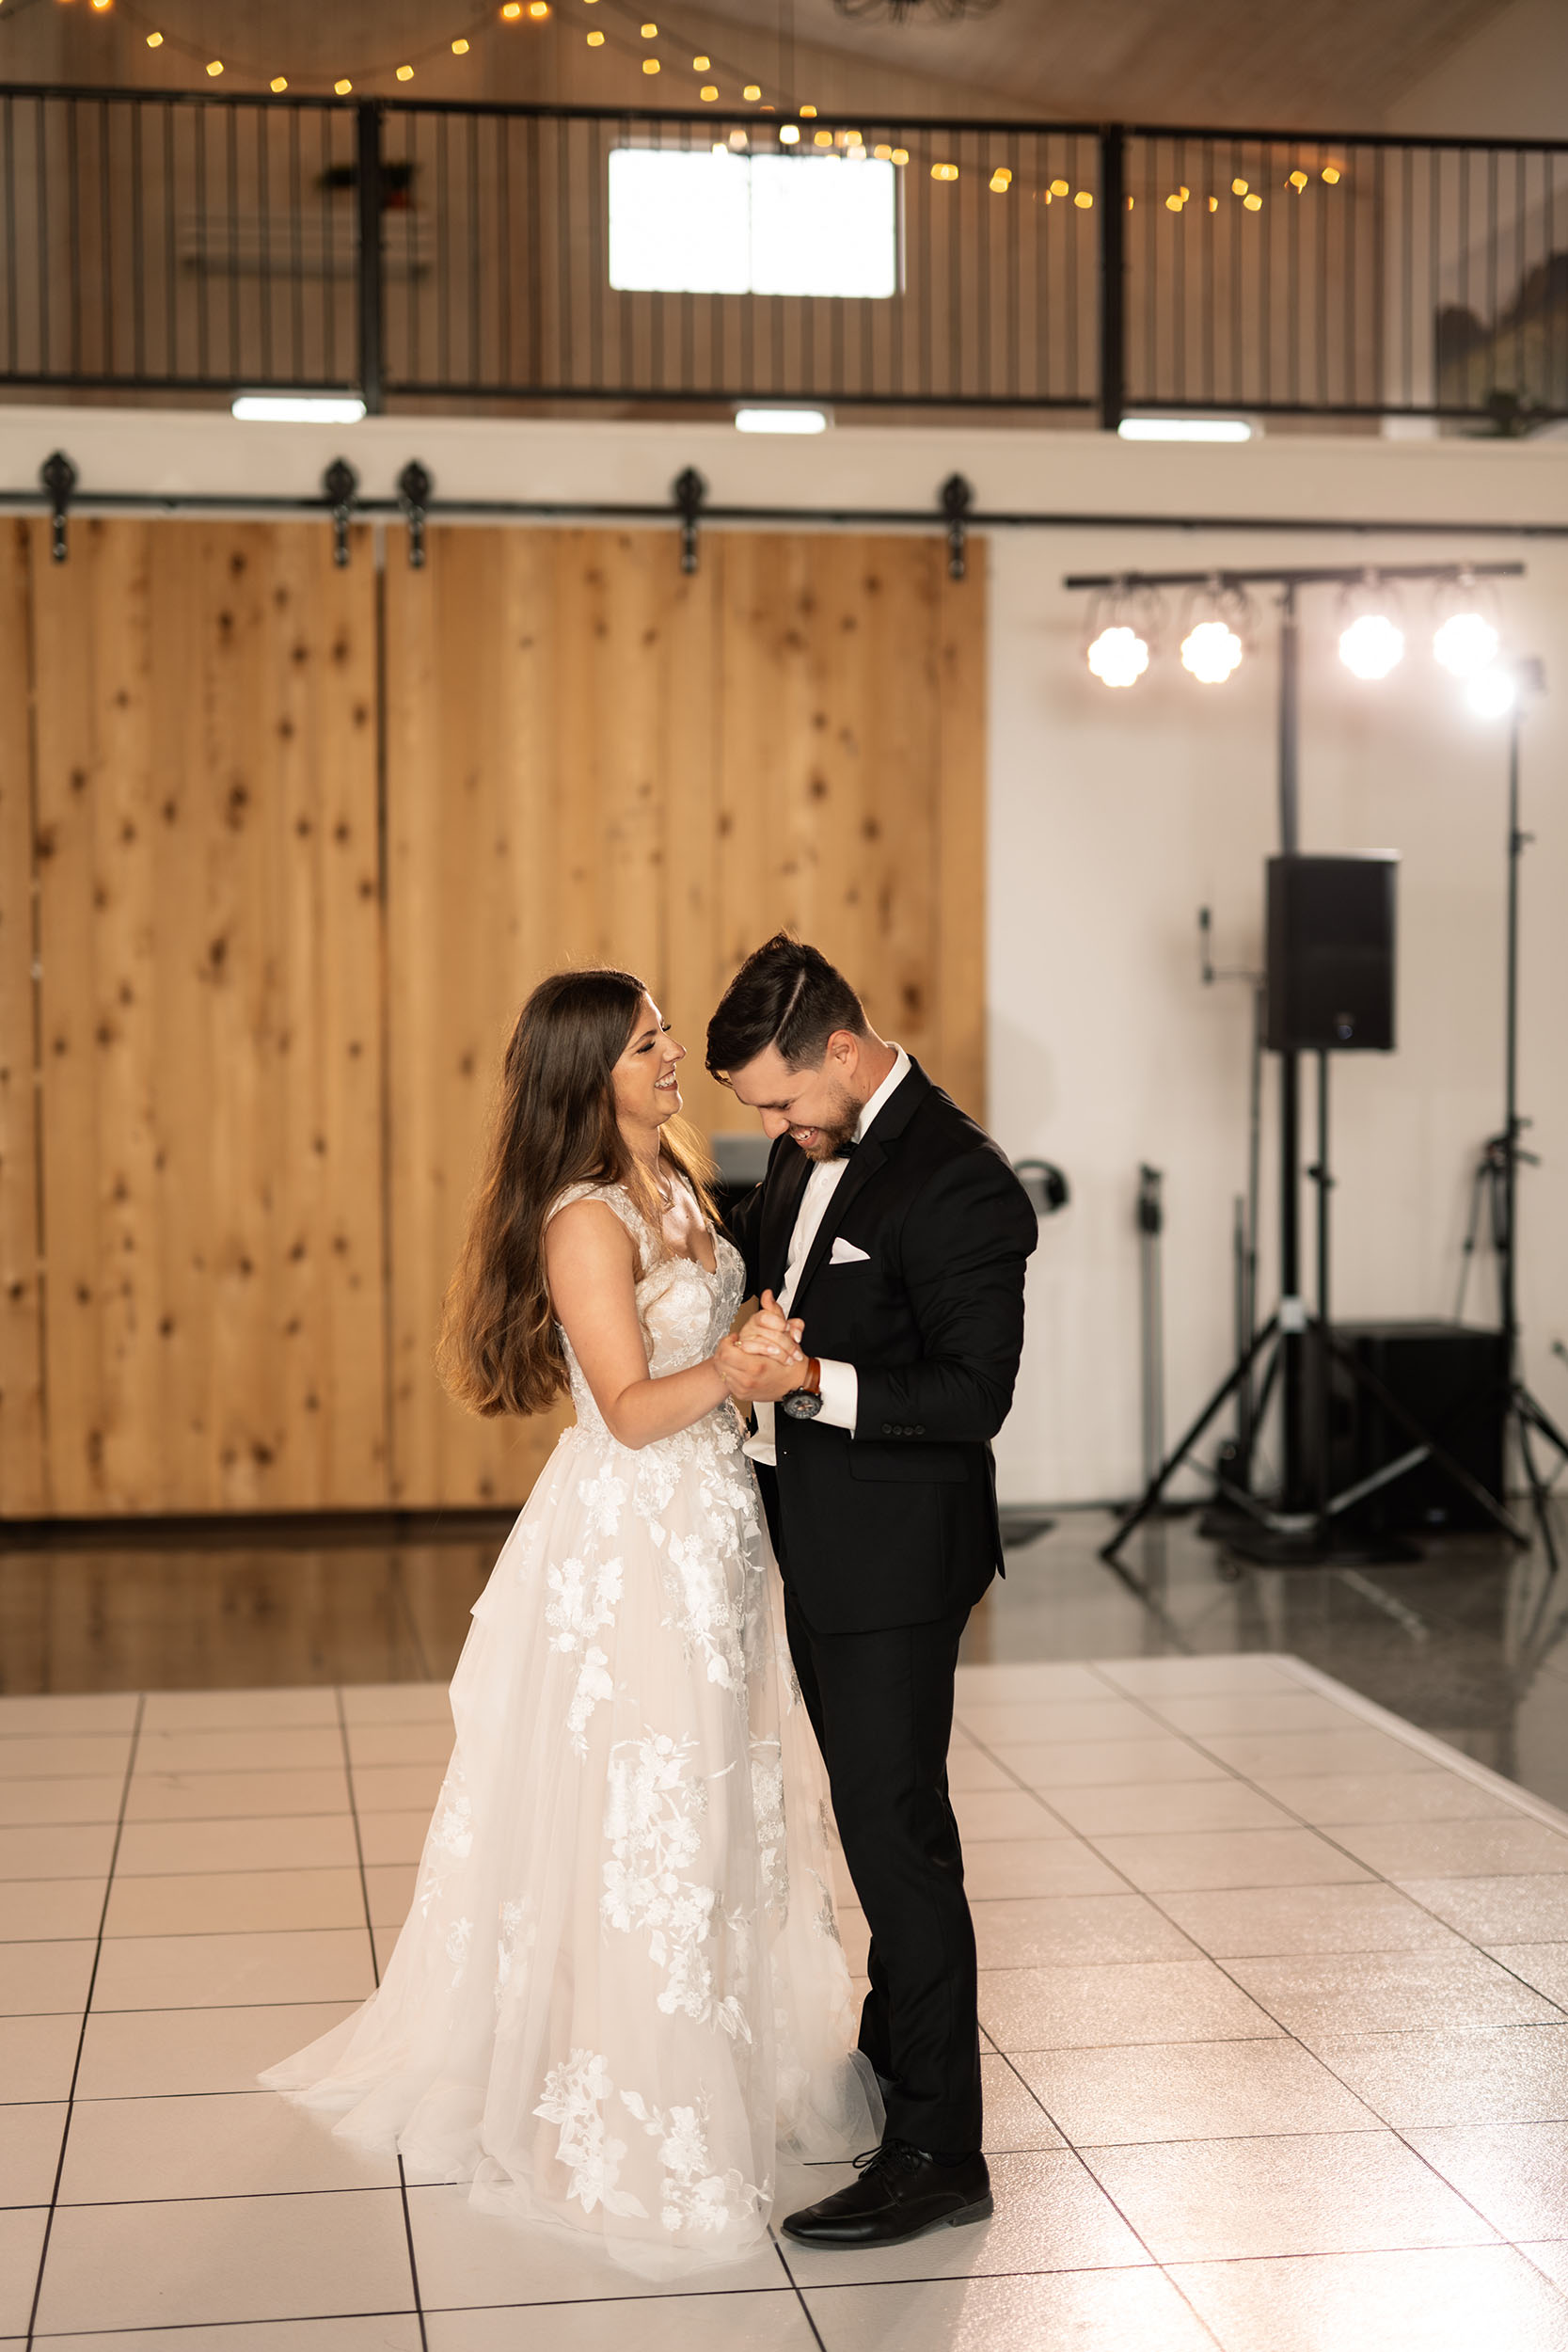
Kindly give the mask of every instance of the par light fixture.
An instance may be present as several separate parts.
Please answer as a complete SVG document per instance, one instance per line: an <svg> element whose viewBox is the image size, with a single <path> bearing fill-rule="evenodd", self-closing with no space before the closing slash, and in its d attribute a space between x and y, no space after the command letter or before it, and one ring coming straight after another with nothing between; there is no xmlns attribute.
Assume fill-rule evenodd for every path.
<svg viewBox="0 0 1568 2352"><path fill-rule="evenodd" d="M1393 616L1398 605L1380 585L1376 574L1369 572L1357 588L1346 592L1342 609L1346 616L1338 640L1340 660L1354 675L1369 682L1386 677L1404 657L1404 632Z"/></svg>
<svg viewBox="0 0 1568 2352"><path fill-rule="evenodd" d="M1226 683L1243 659L1250 640L1251 612L1243 592L1237 586L1225 587L1217 575L1204 590L1193 592L1189 598L1180 655L1184 667L1200 684L1217 685Z"/></svg>
<svg viewBox="0 0 1568 2352"><path fill-rule="evenodd" d="M1088 647L1086 658L1090 671L1109 688L1132 687L1149 666L1148 643L1129 624L1111 624L1100 630Z"/></svg>
<svg viewBox="0 0 1568 2352"><path fill-rule="evenodd" d="M1158 601L1150 592L1121 580L1108 593L1096 596L1089 606L1085 632L1085 658L1091 673L1109 688L1124 689L1133 686L1148 668L1159 614Z"/></svg>
<svg viewBox="0 0 1568 2352"><path fill-rule="evenodd" d="M1492 590L1477 582L1473 574L1465 570L1451 584L1444 583L1438 593L1438 619L1432 646L1435 660L1453 676L1464 681L1490 669L1496 661L1501 642Z"/></svg>

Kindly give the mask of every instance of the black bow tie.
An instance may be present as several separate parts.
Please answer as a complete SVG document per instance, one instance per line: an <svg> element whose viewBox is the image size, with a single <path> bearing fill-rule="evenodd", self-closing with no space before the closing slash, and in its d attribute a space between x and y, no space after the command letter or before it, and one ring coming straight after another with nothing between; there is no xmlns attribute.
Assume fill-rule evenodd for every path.
<svg viewBox="0 0 1568 2352"><path fill-rule="evenodd" d="M859 1146L853 1137L846 1137L829 1157L832 1159L847 1159Z"/></svg>

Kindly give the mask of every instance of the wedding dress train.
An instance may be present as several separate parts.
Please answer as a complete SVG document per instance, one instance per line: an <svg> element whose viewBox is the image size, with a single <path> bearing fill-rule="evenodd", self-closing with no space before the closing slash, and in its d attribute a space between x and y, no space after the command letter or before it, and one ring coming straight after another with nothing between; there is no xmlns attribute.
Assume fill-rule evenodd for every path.
<svg viewBox="0 0 1568 2352"><path fill-rule="evenodd" d="M337 2133L375 2150L400 2149L416 2177L471 2182L472 2202L491 2212L573 2226L641 2269L741 2255L765 2234L780 2144L810 2156L841 2155L876 2143L882 2120L872 2075L853 2049L857 2019L831 1893L826 1783L784 1644L781 1594L736 1412L727 1403L685 1431L633 1452L611 1438L568 1347L577 1425L563 1435L499 1553L451 1686L456 1742L424 1848L412 1906L378 1991L350 2020L261 2078L306 2106L340 2112ZM716 1271L667 1255L623 1189L578 1184L556 1206L593 1194L622 1218L639 1249L638 1310L652 1375L678 1372L711 1353L740 1303L739 1254L718 1236Z"/></svg>

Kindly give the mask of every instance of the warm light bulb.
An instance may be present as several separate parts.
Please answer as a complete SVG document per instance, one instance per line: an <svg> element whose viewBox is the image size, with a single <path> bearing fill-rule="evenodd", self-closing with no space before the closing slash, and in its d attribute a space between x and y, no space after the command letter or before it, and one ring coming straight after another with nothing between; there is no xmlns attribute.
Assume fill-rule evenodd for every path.
<svg viewBox="0 0 1568 2352"><path fill-rule="evenodd" d="M463 56L468 54L470 44L466 38L453 39L451 44L451 54L458 56Z"/></svg>
<svg viewBox="0 0 1568 2352"><path fill-rule="evenodd" d="M146 44L150 48L156 48L164 44L164 37L161 32L155 31L149 34L146 38Z"/></svg>
<svg viewBox="0 0 1568 2352"><path fill-rule="evenodd" d="M503 18L510 21L519 19L522 13L522 0L504 0L500 12Z"/></svg>
<svg viewBox="0 0 1568 2352"><path fill-rule="evenodd" d="M1333 185L1338 183L1341 177L1340 171L1336 166L1328 165L1322 171L1322 179L1326 184Z"/></svg>
<svg viewBox="0 0 1568 2352"><path fill-rule="evenodd" d="M1245 197L1248 192L1248 183L1246 180L1238 177L1233 179L1231 185L1231 192L1238 197Z"/></svg>
<svg viewBox="0 0 1568 2352"><path fill-rule="evenodd" d="M1244 658L1243 641L1226 622L1217 618L1199 622L1189 632L1180 647L1182 664L1196 679L1204 684L1224 684Z"/></svg>
<svg viewBox="0 0 1568 2352"><path fill-rule="evenodd" d="M814 146L819 149L828 149L833 146L833 135L830 130L820 129L814 134Z"/></svg>
<svg viewBox="0 0 1568 2352"><path fill-rule="evenodd" d="M1080 190L1075 195L1073 200L1076 207L1086 210L1092 208L1094 201L1094 197L1091 191Z"/></svg>
<svg viewBox="0 0 1568 2352"><path fill-rule="evenodd" d="M352 81L347 78L341 78L334 83L334 93L341 97L351 93L353 87Z"/></svg>
<svg viewBox="0 0 1568 2352"><path fill-rule="evenodd" d="M602 31L593 30L586 35L586 44L593 47L604 46L605 37Z"/></svg>
<svg viewBox="0 0 1568 2352"><path fill-rule="evenodd" d="M930 168L930 178L940 183L956 183L959 175L958 165L944 162L933 165Z"/></svg>
<svg viewBox="0 0 1568 2352"><path fill-rule="evenodd" d="M1167 196L1164 200L1166 209L1173 213L1180 213L1183 209L1183 200L1180 195L1174 193Z"/></svg>
<svg viewBox="0 0 1568 2352"><path fill-rule="evenodd" d="M539 21L548 17L550 11L547 0L530 0L529 14L531 18Z"/></svg>
<svg viewBox="0 0 1568 2352"><path fill-rule="evenodd" d="M876 146L873 151L876 158L879 160L888 161L892 159L894 151L890 145L883 143Z"/></svg>
<svg viewBox="0 0 1568 2352"><path fill-rule="evenodd" d="M1471 610L1451 613L1435 631L1433 649L1435 660L1457 678L1467 678L1488 670L1496 659L1500 643L1498 631L1482 614Z"/></svg>
<svg viewBox="0 0 1568 2352"><path fill-rule="evenodd" d="M743 87L742 95L746 101L752 102L760 100L762 94L760 86L754 85L748 85Z"/></svg>
<svg viewBox="0 0 1568 2352"><path fill-rule="evenodd" d="M692 58L692 70L699 73L707 72L711 68L711 59L706 56L697 56Z"/></svg>
<svg viewBox="0 0 1568 2352"><path fill-rule="evenodd" d="M1465 690L1465 702L1474 715L1483 719L1493 720L1507 715L1513 707L1517 699L1516 681L1507 671L1486 667L1469 678Z"/></svg>
<svg viewBox="0 0 1568 2352"><path fill-rule="evenodd" d="M700 99L705 103L714 103L719 97L718 86L706 85L702 87L699 93Z"/></svg>
<svg viewBox="0 0 1568 2352"><path fill-rule="evenodd" d="M802 119L814 119L817 114L817 107L813 103L803 103L799 110Z"/></svg>
<svg viewBox="0 0 1568 2352"><path fill-rule="evenodd" d="M1384 612L1363 612L1345 628L1339 638L1339 658L1354 675L1366 680L1378 680L1386 676L1403 657L1404 634Z"/></svg>
<svg viewBox="0 0 1568 2352"><path fill-rule="evenodd" d="M214 59L207 63L205 70L208 75L214 78L221 75L224 71L223 61L219 59Z"/></svg>
<svg viewBox="0 0 1568 2352"><path fill-rule="evenodd" d="M799 128L796 124L786 124L781 127L779 134L780 143L786 146L797 144L800 135Z"/></svg>
<svg viewBox="0 0 1568 2352"><path fill-rule="evenodd" d="M645 75L658 74L660 69L660 62L656 58L644 58L642 62L642 71Z"/></svg>
<svg viewBox="0 0 1568 2352"><path fill-rule="evenodd" d="M280 94L287 90L288 87L287 77L279 75L272 78L269 87L273 93Z"/></svg>
<svg viewBox="0 0 1568 2352"><path fill-rule="evenodd" d="M1255 193L1246 195L1243 199L1243 208L1251 212L1260 211L1262 204L1262 199L1260 196Z"/></svg>
<svg viewBox="0 0 1568 2352"><path fill-rule="evenodd" d="M1050 192L1053 197L1059 198L1066 198L1069 193L1069 183L1064 179L1053 179L1050 184Z"/></svg>
<svg viewBox="0 0 1568 2352"><path fill-rule="evenodd" d="M396 78L403 83L414 78L414 70L412 65L400 65L396 70Z"/></svg>
<svg viewBox="0 0 1568 2352"><path fill-rule="evenodd" d="M999 172L994 171L988 184L990 192L1005 194L1009 191L1009 179Z"/></svg>
<svg viewBox="0 0 1568 2352"><path fill-rule="evenodd" d="M645 39L654 39L657 37L658 28L656 23L649 21L642 23L640 28L641 37Z"/></svg>
<svg viewBox="0 0 1568 2352"><path fill-rule="evenodd" d="M1109 688L1130 688L1148 667L1149 655L1147 642L1131 627L1119 625L1103 628L1087 650L1087 660L1090 671Z"/></svg>
<svg viewBox="0 0 1568 2352"><path fill-rule="evenodd" d="M1308 183L1307 174L1297 167L1289 176L1288 184L1299 192L1305 189Z"/></svg>

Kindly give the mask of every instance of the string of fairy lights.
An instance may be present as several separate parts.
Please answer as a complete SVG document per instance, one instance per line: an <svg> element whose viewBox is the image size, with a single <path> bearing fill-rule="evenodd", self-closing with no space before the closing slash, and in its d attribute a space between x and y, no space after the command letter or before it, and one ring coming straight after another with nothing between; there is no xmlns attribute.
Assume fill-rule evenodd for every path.
<svg viewBox="0 0 1568 2352"><path fill-rule="evenodd" d="M422 46L331 77L326 86L341 99L385 81L404 88L438 58L467 59L488 33L550 26L564 35L578 9L595 12L585 24L575 19L588 51L633 57L650 84L664 74L690 74L699 106L734 107L737 102L764 117L791 116L773 130L779 146L910 165L911 150L885 140L868 146L860 129L825 127L816 104L783 90L777 80L743 69L688 40L676 26L643 15L629 0L493 0L467 16L459 27ZM290 75L232 57L217 56L150 16L137 0L87 0L87 11L97 17L118 16L133 24L150 50L168 49L198 63L214 83L234 74L281 95L327 77ZM1250 215L1263 212L1268 189L1237 171L1226 184L1196 192L1184 183L1144 198L1173 215L1218 215L1229 201ZM1006 163L979 166L992 197L1019 196L1045 207L1063 202L1085 214L1096 206L1096 191L1058 174L1027 186ZM1343 159L1316 156L1309 171L1298 156L1276 193L1300 199L1316 183L1333 190L1345 181ZM950 186L963 176L959 163L939 156L927 166L932 183ZM729 133L728 145L748 144L746 134ZM1139 200L1131 193L1124 199L1130 212ZM80 6L80 0L55 0L56 6ZM999 137L1009 128L1004 120L996 125Z"/></svg>

